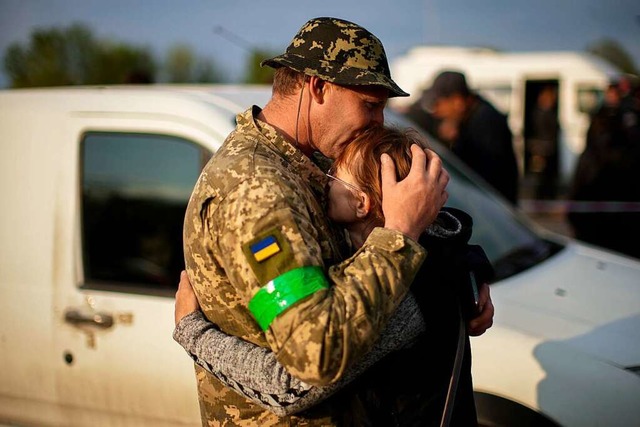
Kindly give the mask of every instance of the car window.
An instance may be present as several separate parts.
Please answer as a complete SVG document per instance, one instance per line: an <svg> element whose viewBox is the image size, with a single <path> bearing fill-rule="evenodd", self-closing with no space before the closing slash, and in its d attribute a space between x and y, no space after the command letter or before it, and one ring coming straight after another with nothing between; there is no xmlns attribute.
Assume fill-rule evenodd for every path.
<svg viewBox="0 0 640 427"><path fill-rule="evenodd" d="M86 133L82 142L82 233L85 287L124 292L172 295L183 267L182 230L186 205L204 162L210 157L210 153L191 142L177 137L160 135L110 133Z"/></svg>
<svg viewBox="0 0 640 427"><path fill-rule="evenodd" d="M547 241L531 228L519 213L512 209L502 197L471 170L449 150L415 124L404 117L392 111L386 111L387 121L399 127L411 127L424 134L430 145L440 156L451 178L447 189L449 196L446 206L458 208L470 214L473 219L473 233L470 243L482 246L493 265L496 272L495 281L503 279L535 265L559 251L562 247L554 242Z"/></svg>
<svg viewBox="0 0 640 427"><path fill-rule="evenodd" d="M473 233L470 243L482 246L493 265L496 272L495 281L500 280L533 266L557 252L561 248L558 244L544 240L522 220L519 214L509 208L500 197L477 180L472 178L471 172L465 173L462 165L456 165L449 156L441 154L443 158L444 166L450 174L451 178L448 188L449 198L445 205L461 209L470 214L473 219Z"/></svg>

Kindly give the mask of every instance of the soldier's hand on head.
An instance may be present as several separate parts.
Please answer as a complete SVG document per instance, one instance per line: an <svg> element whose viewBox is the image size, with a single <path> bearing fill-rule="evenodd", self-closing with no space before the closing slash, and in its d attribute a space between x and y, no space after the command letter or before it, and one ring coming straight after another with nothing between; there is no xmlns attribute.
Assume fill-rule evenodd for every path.
<svg viewBox="0 0 640 427"><path fill-rule="evenodd" d="M396 175L395 166L392 160L387 154L383 154L381 158L382 190L382 207L385 218L385 227L399 231L416 240L420 235L435 219L438 213L447 201L448 195L446 188L449 181L449 174L443 167L439 156L430 150L424 150L415 144L411 147L412 153L412 163L410 173L401 181L396 181Z"/></svg>
<svg viewBox="0 0 640 427"><path fill-rule="evenodd" d="M479 303L480 315L468 322L468 331L470 336L478 336L482 334L493 325L494 307L490 295L488 284L484 283L479 290Z"/></svg>
<svg viewBox="0 0 640 427"><path fill-rule="evenodd" d="M177 325L182 318L200 308L199 304L188 277L186 271L181 271L180 280L177 292L176 291L175 314L175 324Z"/></svg>

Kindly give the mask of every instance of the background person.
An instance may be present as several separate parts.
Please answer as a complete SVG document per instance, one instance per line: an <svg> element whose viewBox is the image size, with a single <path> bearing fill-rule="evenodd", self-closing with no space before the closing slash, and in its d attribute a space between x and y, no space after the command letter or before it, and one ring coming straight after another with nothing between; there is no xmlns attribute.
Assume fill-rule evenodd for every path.
<svg viewBox="0 0 640 427"><path fill-rule="evenodd" d="M360 382L368 385L367 390L376 396L376 408L364 407L369 412L380 412L376 419L379 425L439 425L455 357L461 319L459 310L468 271L474 268L480 280L488 280L491 268L486 257L471 265L466 241L470 236L470 223L464 213L453 210L443 210L436 221L421 235L420 241L432 254L419 272L409 293L385 329L375 348L360 361L338 383L313 390L290 375L276 362L273 353L259 350L250 344L232 341L224 334L216 333L212 325L196 313L180 321L184 315L199 308L185 277L181 281L176 302L176 339L198 361L206 366L215 365L221 379L241 393L280 415L307 408L341 388L361 374ZM411 144L423 142L416 132L373 127L359 135L335 161L329 193L328 214L331 219L344 225L357 251L375 228L383 225L380 155L385 152L393 159L399 180L408 175L411 165ZM471 378L468 336L463 331L466 348L455 401L452 425L467 426L476 424L475 408ZM486 284L481 290L483 307L487 306L482 317L491 320L493 309ZM486 322L478 318L468 322L471 335L483 333ZM363 370L386 356L364 374ZM220 361L226 361L227 366L221 366Z"/></svg>
<svg viewBox="0 0 640 427"><path fill-rule="evenodd" d="M316 162L318 152L326 158L336 158L355 136L371 126L383 124L383 110L389 96L406 96L391 78L384 48L375 36L355 23L333 18L315 18L304 24L284 54L263 62L276 68L272 98L262 110L256 105L237 117L238 125L204 169L194 188L185 216L184 247L186 268L204 315L224 332L272 350L290 373L311 384L322 385L337 381L354 362L370 350L379 334L408 291L410 285L427 253L416 241L446 201L448 176L436 154L413 147L413 169L403 181L396 182L392 167L383 170L383 195L384 227L375 228L359 252L345 260L348 249L343 235L324 215L326 176ZM196 366L202 423L277 425L341 425L371 422L374 415L361 411L363 396L348 390L338 399L330 399L299 416L282 419L234 393L211 374Z"/></svg>
<svg viewBox="0 0 640 427"><path fill-rule="evenodd" d="M578 202L568 211L567 218L577 239L640 258L640 246L637 241L637 237L640 233L640 213L637 207L640 202L640 186L634 184L640 180L640 86L627 89L624 97L617 83L613 83L608 89L603 104L593 116L587 134L585 149L578 159L569 194L569 198Z"/></svg>
<svg viewBox="0 0 640 427"><path fill-rule="evenodd" d="M512 135L505 116L486 100L469 90L464 74L454 71L443 71L435 79L431 87L424 92L421 101L423 106L447 126L457 125L457 132L448 131L445 137L451 139L450 145L453 152L508 200L515 205L518 197L518 169L513 146Z"/></svg>
<svg viewBox="0 0 640 427"><path fill-rule="evenodd" d="M559 166L558 140L560 129L557 108L557 88L551 84L542 87L538 94L530 116L530 125L526 143L529 166L529 171L535 176L535 193L536 199L555 199L557 194Z"/></svg>

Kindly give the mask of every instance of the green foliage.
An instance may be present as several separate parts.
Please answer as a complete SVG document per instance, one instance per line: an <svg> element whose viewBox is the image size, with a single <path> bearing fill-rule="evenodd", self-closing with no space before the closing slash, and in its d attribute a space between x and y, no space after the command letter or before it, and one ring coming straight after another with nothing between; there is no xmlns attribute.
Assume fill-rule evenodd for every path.
<svg viewBox="0 0 640 427"><path fill-rule="evenodd" d="M201 59L196 65L193 76L193 81L197 83L218 83L223 81L221 75L215 67L211 61L207 60Z"/></svg>
<svg viewBox="0 0 640 427"><path fill-rule="evenodd" d="M14 44L9 47L4 57L4 67L13 87L21 87L131 83L149 83L155 79L156 66L152 56L148 49L124 44L97 40L89 28L81 24L75 24L65 29L52 28L35 30L31 35L29 43L25 46Z"/></svg>
<svg viewBox="0 0 640 427"><path fill-rule="evenodd" d="M165 63L159 65L149 48L121 42L96 39L89 28L81 24L74 24L66 28L55 28L37 29L32 33L28 42L24 45L16 43L8 47L3 58L3 65L11 87L27 87L73 85L153 83L163 71L160 66L167 67L164 73L170 82L194 83L217 82L222 80L211 61L199 58L186 46L178 46L169 52Z"/></svg>
<svg viewBox="0 0 640 427"><path fill-rule="evenodd" d="M215 83L223 80L211 61L206 59L198 58L189 46L178 44L171 48L168 53L164 65L167 81L174 83Z"/></svg>
<svg viewBox="0 0 640 427"><path fill-rule="evenodd" d="M80 84L87 82L91 78L90 73L91 65L95 60L98 54L96 42L88 29L80 25L74 25L65 30L53 29L37 30L32 33L29 46L25 47L18 44L14 44L8 47L4 60L5 69L14 87L46 86Z"/></svg>
<svg viewBox="0 0 640 427"><path fill-rule="evenodd" d="M611 63L625 73L638 74L638 70L631 56L620 43L612 39L604 38L588 46L587 51Z"/></svg>
<svg viewBox="0 0 640 427"><path fill-rule="evenodd" d="M152 55L147 49L128 45L121 43L115 44L105 43L99 51L91 68L92 81L87 82L94 84L146 83L153 83L155 79L156 69L156 65Z"/></svg>
<svg viewBox="0 0 640 427"><path fill-rule="evenodd" d="M247 63L247 74L245 80L246 83L263 84L270 84L273 80L274 70L270 67L260 67L260 62L265 59L270 58L279 54L259 49L255 49L250 53Z"/></svg>

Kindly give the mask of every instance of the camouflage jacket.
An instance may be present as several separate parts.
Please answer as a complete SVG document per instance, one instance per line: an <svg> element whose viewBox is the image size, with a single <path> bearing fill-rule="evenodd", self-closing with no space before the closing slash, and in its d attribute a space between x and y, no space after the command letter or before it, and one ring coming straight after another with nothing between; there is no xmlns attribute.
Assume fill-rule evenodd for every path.
<svg viewBox="0 0 640 427"><path fill-rule="evenodd" d="M325 215L327 178L320 168L269 125L256 119L260 111L256 106L237 116L237 127L205 167L196 184L187 208L184 227L184 246L186 267L204 314L223 331L272 350L280 363L294 375L310 384L323 385L337 381L352 363L370 349L388 320L404 297L426 254L420 245L398 232L376 227L362 247L352 256L343 260L346 246ZM354 409L345 407L345 402L333 399L297 416L279 418L226 388L214 377L196 366L203 425L342 425ZM317 268L326 284L304 294L265 324L249 308L251 302L274 282L288 273ZM272 242L266 255L255 250L267 241ZM310 286L303 277L296 286L304 291Z"/></svg>

